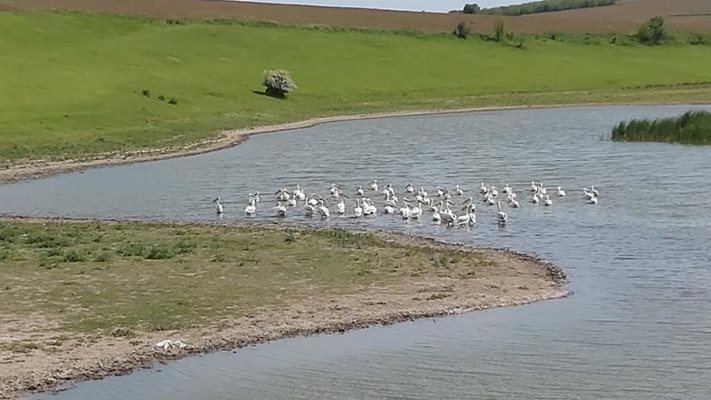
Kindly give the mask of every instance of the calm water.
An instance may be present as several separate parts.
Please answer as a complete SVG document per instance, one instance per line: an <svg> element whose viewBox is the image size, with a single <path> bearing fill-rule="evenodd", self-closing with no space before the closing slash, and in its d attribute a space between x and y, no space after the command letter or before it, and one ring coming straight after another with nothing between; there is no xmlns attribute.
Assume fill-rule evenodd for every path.
<svg viewBox="0 0 711 400"><path fill-rule="evenodd" d="M479 182L513 186L521 195L522 210L509 210L510 222L503 230L496 225L494 209L478 203L478 225L472 229L448 229L428 223L406 223L395 217L356 220L333 218L327 224L390 229L480 245L507 247L538 254L566 268L575 297L537 304L357 331L342 335L292 339L242 350L191 358L128 376L84 383L51 398L82 399L366 399L709 399L711 389L711 148L661 144L625 144L598 140L620 119L674 115L690 107L659 106L651 107L607 107L513 111L387 119L327 124L315 128L255 136L239 147L195 157L94 170L0 187L0 212L36 216L111 217L186 220L216 220L210 200L219 193L225 201L224 221L242 221L247 192L269 193L299 183L309 191L325 194L331 181L346 186L349 193L374 177L401 190L408 181L427 187L462 185L477 197ZM531 179L567 189L569 195L549 208L529 204L526 189ZM587 206L579 189L592 183L602 192L599 206ZM271 221L271 199L265 194L257 220ZM305 222L299 210L290 210L289 222Z"/></svg>

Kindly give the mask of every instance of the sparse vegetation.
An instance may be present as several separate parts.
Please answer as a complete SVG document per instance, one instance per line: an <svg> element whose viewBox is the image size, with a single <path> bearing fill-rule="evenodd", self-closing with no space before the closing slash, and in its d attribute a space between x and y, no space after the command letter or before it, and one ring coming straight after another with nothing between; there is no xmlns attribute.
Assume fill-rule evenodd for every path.
<svg viewBox="0 0 711 400"><path fill-rule="evenodd" d="M449 272L469 277L473 271L484 274L494 266L483 254L451 249L438 249L393 242L371 233L354 233L340 229L324 230L282 230L265 228L137 223L44 222L0 222L0 237L5 238L1 253L16 254L14 259L0 257L4 291L0 289L0 315L21 315L27 313L44 313L61 319L64 331L99 332L116 337L131 337L138 331L171 330L228 317L235 318L252 313L256 308L276 305L305 296L356 293L372 285L386 285L414 275L436 274L443 266ZM64 243L65 247L42 247Z"/></svg>
<svg viewBox="0 0 711 400"><path fill-rule="evenodd" d="M551 12L575 9L596 7L607 6L615 4L617 0L544 0L515 5L490 8L482 10L481 13L486 14L514 16L529 14Z"/></svg>
<svg viewBox="0 0 711 400"><path fill-rule="evenodd" d="M499 17L499 18L496 19L494 27L494 38L496 42L501 42L504 40L506 32L505 31L505 23L503 19Z"/></svg>
<svg viewBox="0 0 711 400"><path fill-rule="evenodd" d="M657 45L662 43L668 36L664 25L665 21L663 17L658 16L650 19L641 26L637 34L639 41L644 44L651 45Z"/></svg>
<svg viewBox="0 0 711 400"><path fill-rule="evenodd" d="M621 123L614 128L612 132L611 139L617 141L630 141L663 142L702 145L707 145L711 144L711 112L703 111L689 111L678 117L654 119L655 120L643 119L635 119Z"/></svg>

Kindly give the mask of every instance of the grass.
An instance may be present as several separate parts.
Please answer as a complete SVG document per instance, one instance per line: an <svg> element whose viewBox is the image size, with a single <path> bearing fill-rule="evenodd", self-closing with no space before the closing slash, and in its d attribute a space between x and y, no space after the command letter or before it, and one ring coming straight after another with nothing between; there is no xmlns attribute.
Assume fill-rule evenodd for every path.
<svg viewBox="0 0 711 400"><path fill-rule="evenodd" d="M41 314L60 319L58 329L68 332L101 333L113 336L129 336L138 331L155 331L207 325L225 318L237 318L313 296L356 293L374 285L386 287L389 283L402 281L403 277L429 276L445 269L469 276L487 271L492 265L483 254L451 250L441 250L391 242L373 234L350 233L342 230L280 230L264 228L136 223L41 222L0 222L0 246L7 255L0 259L0 315L13 316Z"/></svg>
<svg viewBox="0 0 711 400"><path fill-rule="evenodd" d="M702 145L707 145L711 144L711 112L703 111L689 111L677 117L654 119L638 119L622 122L614 128L611 136L612 140L619 141L639 141L676 143Z"/></svg>
<svg viewBox="0 0 711 400"><path fill-rule="evenodd" d="M162 21L142 18L74 13L4 13L0 13L0 54L6 55L0 65L0 169L30 160L78 159L141 149L180 146L216 136L221 130L287 122L319 116L402 110L483 106L600 102L708 101L711 97L711 69L701 67L711 64L711 53L707 46L681 43L650 48L625 40L562 40L544 36L515 38L510 45L481 40L459 40L449 34L400 33L321 27L290 27L229 21ZM282 67L290 71L300 89L284 101L260 95L262 70Z"/></svg>

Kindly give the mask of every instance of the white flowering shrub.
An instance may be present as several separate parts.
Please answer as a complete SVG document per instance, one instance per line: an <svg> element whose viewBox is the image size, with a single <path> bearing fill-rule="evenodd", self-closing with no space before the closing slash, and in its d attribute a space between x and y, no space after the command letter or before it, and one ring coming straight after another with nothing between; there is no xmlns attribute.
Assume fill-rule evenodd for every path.
<svg viewBox="0 0 711 400"><path fill-rule="evenodd" d="M289 72L284 70L265 70L263 77L263 85L266 87L265 94L276 97L283 97L297 89L297 86L291 77Z"/></svg>

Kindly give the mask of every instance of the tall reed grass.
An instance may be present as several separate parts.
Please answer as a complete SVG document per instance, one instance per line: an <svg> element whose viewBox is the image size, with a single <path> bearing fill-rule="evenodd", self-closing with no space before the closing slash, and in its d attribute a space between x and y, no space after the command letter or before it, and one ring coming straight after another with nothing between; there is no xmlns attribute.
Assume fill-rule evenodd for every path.
<svg viewBox="0 0 711 400"><path fill-rule="evenodd" d="M636 141L659 142L705 145L711 144L711 112L705 111L689 111L676 117L653 119L636 119L622 122L615 127L612 132L611 139L615 141Z"/></svg>

